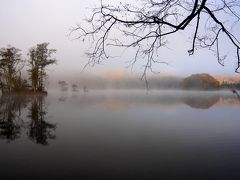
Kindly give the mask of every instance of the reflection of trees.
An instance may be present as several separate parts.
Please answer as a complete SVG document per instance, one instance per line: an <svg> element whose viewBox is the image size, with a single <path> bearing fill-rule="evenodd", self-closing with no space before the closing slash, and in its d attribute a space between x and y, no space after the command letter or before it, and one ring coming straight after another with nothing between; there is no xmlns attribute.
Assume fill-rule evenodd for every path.
<svg viewBox="0 0 240 180"><path fill-rule="evenodd" d="M24 123L22 119L21 118L21 110L25 107L27 106L27 101L26 97L25 99L20 97L10 96L3 96L2 98L1 96L0 107L0 137L9 141L15 140L16 139L20 137L20 132L22 128L23 126L24 128Z"/></svg>
<svg viewBox="0 0 240 180"><path fill-rule="evenodd" d="M61 102L65 102L67 100L67 96L65 95L63 96L61 96L58 100Z"/></svg>
<svg viewBox="0 0 240 180"><path fill-rule="evenodd" d="M16 139L21 137L21 134L27 130L29 138L38 144L47 145L48 143L48 139L53 139L56 137L51 133L56 129L56 125L46 121L47 110L44 104L44 97L40 96L31 98L23 96L2 96L0 99L0 138L5 139L9 141L13 141ZM23 120L27 113L27 118L29 122ZM30 103L28 113L26 108Z"/></svg>
<svg viewBox="0 0 240 180"><path fill-rule="evenodd" d="M206 96L207 95L203 96L186 96L183 101L185 101L183 102L193 108L203 109L207 109L214 105L215 104L220 100L220 96L218 95Z"/></svg>
<svg viewBox="0 0 240 180"><path fill-rule="evenodd" d="M48 139L55 139L55 135L52 134L52 131L54 131L56 127L56 125L45 121L45 118L47 113L46 109L44 105L43 97L39 96L41 97L34 97L34 98L31 103L31 106L29 110L29 114L28 116L30 119L29 130L28 134L29 138L36 142L38 144L47 145L48 143Z"/></svg>

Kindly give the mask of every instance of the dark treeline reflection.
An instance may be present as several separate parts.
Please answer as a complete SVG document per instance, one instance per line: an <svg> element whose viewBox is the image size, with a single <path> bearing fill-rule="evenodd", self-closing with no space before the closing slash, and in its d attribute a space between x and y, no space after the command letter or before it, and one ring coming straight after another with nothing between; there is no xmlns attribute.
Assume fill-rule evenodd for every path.
<svg viewBox="0 0 240 180"><path fill-rule="evenodd" d="M192 95L184 97L183 102L187 105L193 108L200 109L208 109L220 101L220 95L216 94L214 94L210 96L203 95L195 96L190 96Z"/></svg>
<svg viewBox="0 0 240 180"><path fill-rule="evenodd" d="M9 141L14 140L20 137L20 134L21 130L25 125L24 121L21 116L22 112L21 110L27 106L27 99L18 97L16 96L2 96L0 102L0 136L2 139L6 139Z"/></svg>
<svg viewBox="0 0 240 180"><path fill-rule="evenodd" d="M48 144L47 140L50 139L55 139L55 135L52 134L56 127L56 125L50 123L44 120L47 114L47 109L44 105L44 97L40 96L32 99L30 109L29 107L29 112L27 117L29 117L30 121L28 128L29 129L28 134L29 138L39 144L47 145Z"/></svg>
<svg viewBox="0 0 240 180"><path fill-rule="evenodd" d="M23 96L2 96L0 99L0 138L5 139L9 142L13 141L21 137L25 132L30 140L38 144L47 145L49 139L55 139L55 135L52 134L56 130L56 125L46 121L47 108L44 102L44 96L35 96L31 97Z"/></svg>

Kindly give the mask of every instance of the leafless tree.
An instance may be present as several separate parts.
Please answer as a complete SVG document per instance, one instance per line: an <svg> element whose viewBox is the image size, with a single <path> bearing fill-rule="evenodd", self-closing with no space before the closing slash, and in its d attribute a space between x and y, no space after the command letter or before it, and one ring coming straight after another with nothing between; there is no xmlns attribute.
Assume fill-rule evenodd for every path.
<svg viewBox="0 0 240 180"><path fill-rule="evenodd" d="M105 48L111 46L129 48L135 48L135 54L131 63L132 66L141 58L146 59L144 66L144 72L142 77L146 77L147 69L152 71L153 64L158 63L168 64L164 61L159 61L158 52L162 47L166 47L169 37L181 31L187 31L187 27L192 28L191 41L191 46L188 51L188 55L193 55L197 48L206 48L214 51L219 63L224 67L225 53L223 54L219 44L228 39L232 45L236 58L236 65L235 72L239 73L240 65L240 59L239 55L240 43L234 27L237 27L240 19L240 0L134 0L130 3L122 2L117 3L106 0L101 0L99 6L93 9L91 16L87 20L87 25L78 25L71 31L80 33L77 37L82 40L91 40L92 45L88 53L89 59L87 65L94 65L99 63L104 59L110 58ZM227 38L222 38L223 35Z"/></svg>

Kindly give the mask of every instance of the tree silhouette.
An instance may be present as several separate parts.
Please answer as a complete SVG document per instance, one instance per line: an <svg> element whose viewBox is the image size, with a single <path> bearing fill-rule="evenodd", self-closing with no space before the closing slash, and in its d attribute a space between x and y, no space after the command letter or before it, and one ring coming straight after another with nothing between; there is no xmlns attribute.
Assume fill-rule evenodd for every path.
<svg viewBox="0 0 240 180"><path fill-rule="evenodd" d="M56 50L54 49L49 49L48 47L49 43L40 43L42 44L37 44L36 47L32 47L29 51L28 56L29 54L29 63L31 68L29 70L30 75L30 79L32 83L32 87L34 92L39 91L44 91L44 80L46 76L46 67L52 64L56 63L56 59L51 57L55 52L56 54Z"/></svg>
<svg viewBox="0 0 240 180"><path fill-rule="evenodd" d="M152 0L132 1L131 4L123 3L109 2L105 3L101 0L99 7L93 9L91 17L87 21L87 26L78 25L73 31L81 32L78 38L84 40L89 38L92 43L92 49L86 53L89 57L88 65L94 65L99 63L104 59L109 58L109 54L105 51L107 46L111 46L129 48L135 48L135 55L130 63L133 65L141 58L146 58L144 65L144 72L142 77L145 77L147 70L153 70L152 65L156 63L161 63L168 64L164 61L159 61L158 53L161 48L167 45L169 37L187 29L192 28L191 46L187 53L192 56L197 48L207 48L213 50L216 54L219 64L224 65L225 54L221 54L220 43L226 43L220 36L226 36L233 46L234 54L236 52L237 64L234 72L239 72L240 64L240 59L239 55L240 43L233 31L232 27L238 23L240 19L239 13L240 7L240 2L237 0L221 0L217 1L205 0L162 0L164 1Z"/></svg>
<svg viewBox="0 0 240 180"><path fill-rule="evenodd" d="M67 91L68 89L68 85L66 81L59 81L58 83L60 87L61 91Z"/></svg>
<svg viewBox="0 0 240 180"><path fill-rule="evenodd" d="M7 48L1 48L0 51L0 83L2 91L5 92L3 91L11 92L18 88L19 82L21 85L22 80L20 75L18 77L18 73L20 74L20 70L22 69L23 65L23 61L21 57L20 50L14 47L9 45Z"/></svg>
<svg viewBox="0 0 240 180"><path fill-rule="evenodd" d="M72 84L71 88L72 86L72 91L76 91L74 92L78 91L78 85L74 84Z"/></svg>

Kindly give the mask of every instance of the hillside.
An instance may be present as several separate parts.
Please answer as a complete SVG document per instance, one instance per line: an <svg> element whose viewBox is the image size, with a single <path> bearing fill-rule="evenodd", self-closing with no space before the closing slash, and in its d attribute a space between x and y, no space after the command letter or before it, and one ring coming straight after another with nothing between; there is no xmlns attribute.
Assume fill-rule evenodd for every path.
<svg viewBox="0 0 240 180"><path fill-rule="evenodd" d="M202 73L204 74L194 74L182 80L181 85L182 88L187 90L188 89L205 90L212 90L219 89L220 85L219 81L217 80L213 77L208 74Z"/></svg>

